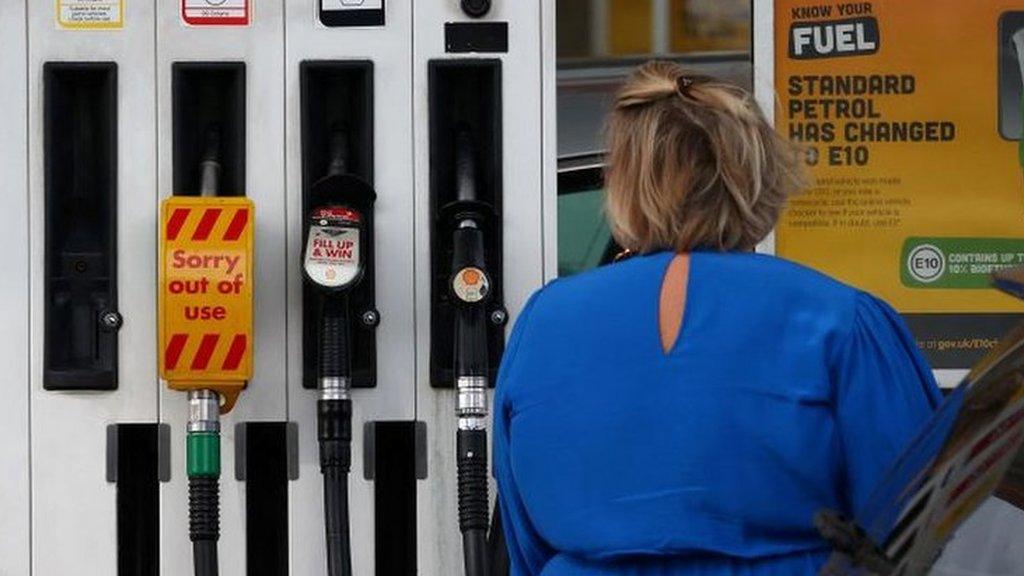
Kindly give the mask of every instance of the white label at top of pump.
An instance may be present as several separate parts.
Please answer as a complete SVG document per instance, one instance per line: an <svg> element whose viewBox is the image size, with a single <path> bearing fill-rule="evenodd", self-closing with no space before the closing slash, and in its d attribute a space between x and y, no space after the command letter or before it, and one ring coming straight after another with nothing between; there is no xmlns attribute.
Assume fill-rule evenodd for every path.
<svg viewBox="0 0 1024 576"><path fill-rule="evenodd" d="M71 29L118 29L123 27L123 17L124 11L123 0L57 0L57 19L59 27Z"/></svg>
<svg viewBox="0 0 1024 576"><path fill-rule="evenodd" d="M383 0L321 0L321 6L324 11L364 10L367 9L379 9L383 8Z"/></svg>
<svg viewBox="0 0 1024 576"><path fill-rule="evenodd" d="M245 26L249 24L251 16L250 0L182 0L182 19L186 24L196 26Z"/></svg>

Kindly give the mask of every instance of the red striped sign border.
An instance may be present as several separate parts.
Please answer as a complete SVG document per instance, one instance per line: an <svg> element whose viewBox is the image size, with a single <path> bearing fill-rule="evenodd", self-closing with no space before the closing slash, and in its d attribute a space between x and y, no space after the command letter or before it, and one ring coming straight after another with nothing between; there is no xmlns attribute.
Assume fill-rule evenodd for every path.
<svg viewBox="0 0 1024 576"><path fill-rule="evenodd" d="M189 341L189 335L184 333L175 333L168 339L164 355L164 367L166 371L174 371L181 365L187 362L190 370L199 372L208 370L212 358L222 342L228 342L227 350L219 370L229 372L238 370L247 349L248 341L246 334L236 334L230 338L226 337L222 338L220 334L208 333L202 335L198 347L190 359L183 359L182 355Z"/></svg>
<svg viewBox="0 0 1024 576"><path fill-rule="evenodd" d="M165 237L167 241L177 241L186 227L191 221L196 223L191 233L190 240L200 242L210 240L210 236L220 220L226 216L224 208L220 207L198 208L178 207L173 209L166 223ZM249 224L249 207L240 207L231 212L231 219L218 240L232 242L239 240Z"/></svg>

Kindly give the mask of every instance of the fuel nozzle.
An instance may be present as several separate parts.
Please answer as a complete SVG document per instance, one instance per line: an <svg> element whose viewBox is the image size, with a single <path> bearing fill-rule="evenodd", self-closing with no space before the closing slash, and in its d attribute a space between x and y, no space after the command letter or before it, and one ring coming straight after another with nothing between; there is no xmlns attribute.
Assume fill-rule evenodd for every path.
<svg viewBox="0 0 1024 576"><path fill-rule="evenodd" d="M453 247L450 288L456 303L454 366L458 427L456 435L459 523L463 538L465 572L467 576L485 576L488 572L487 539L488 519L487 448L488 385L489 381L487 320L486 305L491 293L491 280L487 267L483 229L491 207L479 201L474 147L472 138L467 130L459 130L455 139L455 174L456 200L445 208L452 226Z"/></svg>
<svg viewBox="0 0 1024 576"><path fill-rule="evenodd" d="M491 293L491 281L486 265L484 236L482 228L485 223L486 208L478 200L474 152L471 137L464 130L456 137L456 195L453 237L452 271L450 285L457 304L455 359L455 375L459 392L459 406L460 428L475 429L482 428L487 414L486 402L481 407L476 397L487 389L488 369L487 328L485 321L486 312L485 307Z"/></svg>
<svg viewBox="0 0 1024 576"><path fill-rule="evenodd" d="M311 192L313 204L305 223L306 237L303 268L305 278L320 294L318 389L318 435L321 471L324 478L325 527L329 576L351 575L351 561L348 504L348 478L351 467L352 403L350 396L351 379L350 316L348 294L363 278L366 258L366 211L375 200L375 193L367 182L347 172L348 142L347 132L339 128L332 131L326 175L314 183Z"/></svg>
<svg viewBox="0 0 1024 576"><path fill-rule="evenodd" d="M195 576L213 576L218 574L217 542L219 538L220 416L219 394L205 389L188 391L189 413L186 444L187 473L189 481L189 496L190 538L193 543L193 554Z"/></svg>

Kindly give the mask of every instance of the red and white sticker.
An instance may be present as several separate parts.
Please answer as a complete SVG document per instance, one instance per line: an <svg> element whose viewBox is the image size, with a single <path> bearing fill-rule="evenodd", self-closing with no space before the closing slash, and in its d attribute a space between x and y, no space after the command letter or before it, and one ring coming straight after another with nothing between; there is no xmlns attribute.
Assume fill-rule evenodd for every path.
<svg viewBox="0 0 1024 576"><path fill-rule="evenodd" d="M478 268L474 267L466 267L459 271L455 276L452 282L452 288L456 296L465 303L475 303L483 300L489 292L489 280L486 274Z"/></svg>
<svg viewBox="0 0 1024 576"><path fill-rule="evenodd" d="M321 219L337 221L341 221L345 223L357 224L361 222L361 215L358 211L342 206L329 206L331 207L318 208L314 210L311 216L315 221ZM324 222L320 225L327 225L329 222Z"/></svg>
<svg viewBox="0 0 1024 576"><path fill-rule="evenodd" d="M342 288L354 281L359 277L360 247L359 243L360 235L359 229L355 227L320 225L315 225L310 228L306 249L304 265L306 273L313 282L328 288Z"/></svg>
<svg viewBox="0 0 1024 576"><path fill-rule="evenodd" d="M251 18L251 8L249 0L182 0L182 18L185 23L192 26L248 26Z"/></svg>

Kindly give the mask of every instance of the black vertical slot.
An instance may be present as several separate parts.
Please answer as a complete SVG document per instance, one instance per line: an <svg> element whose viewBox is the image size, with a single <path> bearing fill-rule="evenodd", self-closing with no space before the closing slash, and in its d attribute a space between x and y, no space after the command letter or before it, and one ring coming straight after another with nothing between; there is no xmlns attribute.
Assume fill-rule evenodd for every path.
<svg viewBox="0 0 1024 576"><path fill-rule="evenodd" d="M363 179L372 186L374 173L374 125L373 64L368 61L305 61L300 64L303 193L302 218L308 214L314 200L311 196L312 184L327 174L329 162L329 144L332 133L338 129L347 134L348 150L347 171ZM374 227L373 207L366 208L365 269L363 279L349 293L351 337L352 386L359 388L376 387L376 327L380 319L375 302ZM317 389L319 293L306 282L303 287L303 386L309 389Z"/></svg>
<svg viewBox="0 0 1024 576"><path fill-rule="evenodd" d="M240 62L179 62L172 65L173 120L173 194L178 195L198 195L200 187L200 165L209 143L211 130L219 132L219 156L221 168L218 196L245 196L245 139L246 91L245 64Z"/></svg>
<svg viewBox="0 0 1024 576"><path fill-rule="evenodd" d="M50 63L44 65L45 289L44 388L48 390L114 390L118 382L118 339L116 235L117 183L117 68L115 63Z"/></svg>
<svg viewBox="0 0 1024 576"><path fill-rule="evenodd" d="M499 323L492 322L488 338L490 377L493 384L504 346L503 268L502 251L502 133L501 61L494 59L432 60L429 65L430 160L431 258L431 301L430 382L433 387L453 387L453 352L455 306L449 285L451 275L452 233L450 226L441 216L444 208L456 200L454 151L456 132L467 131L471 137L475 155L478 201L491 205L492 216L483 227L488 272L492 278L491 297L488 303L489 311L498 313Z"/></svg>
<svg viewBox="0 0 1024 576"><path fill-rule="evenodd" d="M159 426L155 424L119 424L111 427L116 438L112 439L116 444L116 481L118 576L157 576L159 572Z"/></svg>
<svg viewBox="0 0 1024 576"><path fill-rule="evenodd" d="M247 576L284 576L288 574L288 437L286 422L245 423L245 451Z"/></svg>
<svg viewBox="0 0 1024 576"><path fill-rule="evenodd" d="M416 452L417 422L373 422L375 511L375 552L376 574L380 576L415 576L417 572L416 531L416 506L417 456Z"/></svg>

